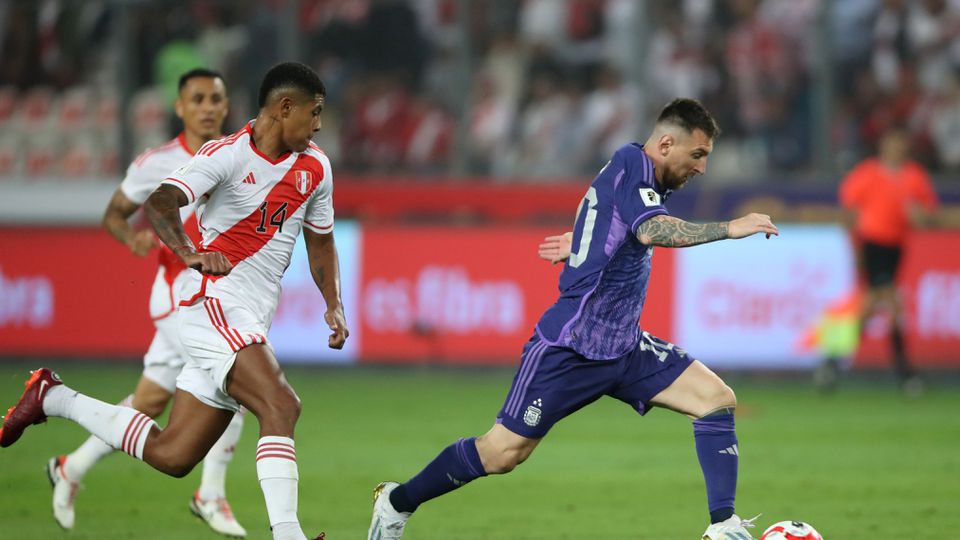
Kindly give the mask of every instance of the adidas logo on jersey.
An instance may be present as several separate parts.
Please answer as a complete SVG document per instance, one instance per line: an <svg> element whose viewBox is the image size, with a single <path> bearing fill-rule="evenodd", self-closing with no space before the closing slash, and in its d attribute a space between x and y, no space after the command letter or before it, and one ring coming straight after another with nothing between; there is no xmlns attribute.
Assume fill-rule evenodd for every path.
<svg viewBox="0 0 960 540"><path fill-rule="evenodd" d="M256 181L253 172L251 172L243 179L242 183L249 184L256 184Z"/></svg>

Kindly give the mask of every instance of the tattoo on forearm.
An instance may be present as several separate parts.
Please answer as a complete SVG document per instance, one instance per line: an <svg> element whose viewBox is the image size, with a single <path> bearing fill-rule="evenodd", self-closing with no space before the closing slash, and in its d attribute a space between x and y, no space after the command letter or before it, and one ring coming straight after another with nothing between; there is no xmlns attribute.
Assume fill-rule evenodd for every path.
<svg viewBox="0 0 960 540"><path fill-rule="evenodd" d="M720 222L700 224L687 222L670 216L656 216L640 224L638 236L641 240L654 246L673 247L688 247L727 238L728 230L728 222Z"/></svg>
<svg viewBox="0 0 960 540"><path fill-rule="evenodd" d="M169 193L160 190L151 195L144 207L148 219L159 237L167 246L172 248L185 245L192 245L192 241L185 232L176 198Z"/></svg>

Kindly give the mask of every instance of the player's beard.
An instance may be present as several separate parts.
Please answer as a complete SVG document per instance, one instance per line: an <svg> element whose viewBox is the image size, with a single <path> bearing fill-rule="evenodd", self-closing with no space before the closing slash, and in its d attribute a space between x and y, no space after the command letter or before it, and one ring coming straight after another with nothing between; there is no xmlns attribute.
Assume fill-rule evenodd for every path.
<svg viewBox="0 0 960 540"><path fill-rule="evenodd" d="M686 178L678 175L671 169L669 168L664 170L663 183L665 188L671 190L677 190L682 188L686 183Z"/></svg>

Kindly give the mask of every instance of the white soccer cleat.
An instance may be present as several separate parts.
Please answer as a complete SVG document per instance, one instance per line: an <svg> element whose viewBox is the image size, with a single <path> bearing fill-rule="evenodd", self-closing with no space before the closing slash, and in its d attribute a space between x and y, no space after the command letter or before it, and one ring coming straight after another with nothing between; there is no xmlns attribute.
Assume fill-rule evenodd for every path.
<svg viewBox="0 0 960 540"><path fill-rule="evenodd" d="M79 484L68 479L63 471L63 465L67 456L58 456L50 459L47 464L46 470L48 479L53 489L52 504L53 515L58 524L65 530L73 529L75 521L74 503Z"/></svg>
<svg viewBox="0 0 960 540"><path fill-rule="evenodd" d="M741 520L736 514L724 521L712 524L708 527L702 537L702 540L754 540L752 535L746 529L755 527L754 521L760 516L758 515L748 520Z"/></svg>
<svg viewBox="0 0 960 540"><path fill-rule="evenodd" d="M199 491L194 494L190 501L189 506L192 513L207 523L210 528L214 531L229 537L238 538L242 538L246 537L247 532L236 520L226 499L222 498L206 501L199 498Z"/></svg>
<svg viewBox="0 0 960 540"><path fill-rule="evenodd" d="M405 525L411 514L407 512L398 512L392 505L389 499L390 493L400 485L396 482L382 482L374 489L374 501L372 521L368 533L368 540L391 540L400 539L403 533Z"/></svg>

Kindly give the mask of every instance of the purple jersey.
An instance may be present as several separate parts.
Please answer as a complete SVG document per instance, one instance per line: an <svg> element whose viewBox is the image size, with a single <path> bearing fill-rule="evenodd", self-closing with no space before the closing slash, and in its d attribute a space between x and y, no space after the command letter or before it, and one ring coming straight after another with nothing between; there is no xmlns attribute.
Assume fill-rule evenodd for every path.
<svg viewBox="0 0 960 540"><path fill-rule="evenodd" d="M578 209L573 234L571 252L559 279L560 298L542 315L536 330L547 344L570 348L588 359L604 360L620 357L635 348L640 337L639 318L646 294L651 268L652 247L643 245L636 237L636 231L642 222L654 216L668 213L663 203L671 192L658 188L654 175L654 166L640 144L632 143L619 148L593 181Z"/></svg>

